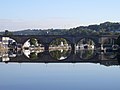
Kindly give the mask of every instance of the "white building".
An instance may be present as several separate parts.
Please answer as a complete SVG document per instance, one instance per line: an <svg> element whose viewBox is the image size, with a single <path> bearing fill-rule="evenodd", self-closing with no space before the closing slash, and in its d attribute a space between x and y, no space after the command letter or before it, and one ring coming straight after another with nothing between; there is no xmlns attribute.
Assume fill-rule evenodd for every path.
<svg viewBox="0 0 120 90"><path fill-rule="evenodd" d="M2 43L4 47L8 47L9 41L9 37L2 37Z"/></svg>
<svg viewBox="0 0 120 90"><path fill-rule="evenodd" d="M23 48L29 48L30 46L29 40L25 42L23 46Z"/></svg>
<svg viewBox="0 0 120 90"><path fill-rule="evenodd" d="M2 37L2 43L4 47L8 47L8 45L14 43L16 41L8 37Z"/></svg>

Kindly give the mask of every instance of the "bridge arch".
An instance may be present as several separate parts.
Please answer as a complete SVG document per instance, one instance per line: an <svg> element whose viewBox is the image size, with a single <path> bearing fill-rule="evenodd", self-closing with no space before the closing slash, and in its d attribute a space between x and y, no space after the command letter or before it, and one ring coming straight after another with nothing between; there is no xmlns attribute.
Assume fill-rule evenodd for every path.
<svg viewBox="0 0 120 90"><path fill-rule="evenodd" d="M78 41L77 42L76 47L77 45L77 50L85 48L84 49L86 48L84 47L92 48L90 49L95 49L95 46L96 44L93 39L87 38L82 38Z"/></svg>
<svg viewBox="0 0 120 90"><path fill-rule="evenodd" d="M71 43L65 39L60 37L61 38L57 38L53 39L49 46L49 52L51 56L52 57L57 60L65 60L71 53L71 44L70 46Z"/></svg>
<svg viewBox="0 0 120 90"><path fill-rule="evenodd" d="M63 42L63 44L66 43L69 45L73 44L72 43L69 39L62 37L59 37L52 39L50 43L50 46L55 40L55 42L60 41L58 42L60 45L60 42Z"/></svg>

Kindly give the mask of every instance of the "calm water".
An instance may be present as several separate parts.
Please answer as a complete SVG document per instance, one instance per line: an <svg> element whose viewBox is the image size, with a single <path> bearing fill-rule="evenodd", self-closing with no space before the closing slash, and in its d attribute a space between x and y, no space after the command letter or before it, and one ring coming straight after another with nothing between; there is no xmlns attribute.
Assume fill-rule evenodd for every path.
<svg viewBox="0 0 120 90"><path fill-rule="evenodd" d="M15 52L11 52L11 51L4 54L0 54L3 56L0 59L0 90L120 90L120 68L119 63L120 65L119 57L120 55L113 52L114 53L96 53L95 54L93 50L87 51L80 51L75 54L76 55L72 54L72 56L69 51L67 52L63 50L59 50L61 51L52 51L49 53L37 54L34 52L25 51L24 53L20 52L21 53ZM46 64L45 63L45 62L51 62ZM4 63L6 62L7 64Z"/></svg>
<svg viewBox="0 0 120 90"><path fill-rule="evenodd" d="M40 64L42 63L37 64L36 62L36 64L30 63L32 64L26 63L27 64L21 63L23 64L13 63L6 64L4 63L0 63L0 90L120 90L120 67L118 66L112 66L108 67L101 65L97 64L85 63L78 63L74 64L70 63L71 64L63 63L65 64L61 63L57 64L58 63L48 64Z"/></svg>

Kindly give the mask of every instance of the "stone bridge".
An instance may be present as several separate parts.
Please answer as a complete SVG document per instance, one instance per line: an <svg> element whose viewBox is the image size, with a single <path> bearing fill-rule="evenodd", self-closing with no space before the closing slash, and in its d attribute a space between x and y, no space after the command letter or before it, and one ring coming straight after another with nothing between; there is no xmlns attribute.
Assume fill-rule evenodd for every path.
<svg viewBox="0 0 120 90"><path fill-rule="evenodd" d="M58 38L62 38L66 39L69 43L70 45L71 43L72 50L75 50L75 46L77 45L80 40L84 38L93 40L93 42L94 42L96 47L99 47L100 45L106 43L104 42L110 39L112 42L112 40L116 40L118 37L118 35L109 35L95 36L87 35L89 36L83 35L76 36L68 35L17 35L5 36L1 35L0 38L1 39L3 37L9 37L13 39L19 44L23 45L26 41L32 38L36 38L40 44L41 43L43 46L44 44L45 50L49 50L49 46L52 41Z"/></svg>

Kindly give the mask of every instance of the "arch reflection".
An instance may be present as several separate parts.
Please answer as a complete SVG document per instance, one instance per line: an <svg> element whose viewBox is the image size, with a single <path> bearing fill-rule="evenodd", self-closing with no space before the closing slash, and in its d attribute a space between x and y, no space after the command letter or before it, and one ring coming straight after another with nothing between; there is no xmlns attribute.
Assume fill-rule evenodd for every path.
<svg viewBox="0 0 120 90"><path fill-rule="evenodd" d="M95 51L93 50L77 50L77 54L79 57L79 58L87 60L93 58L95 55Z"/></svg>
<svg viewBox="0 0 120 90"><path fill-rule="evenodd" d="M109 60L111 59L115 59L117 55L117 53L115 52L106 52L108 53L104 53L104 57Z"/></svg>

